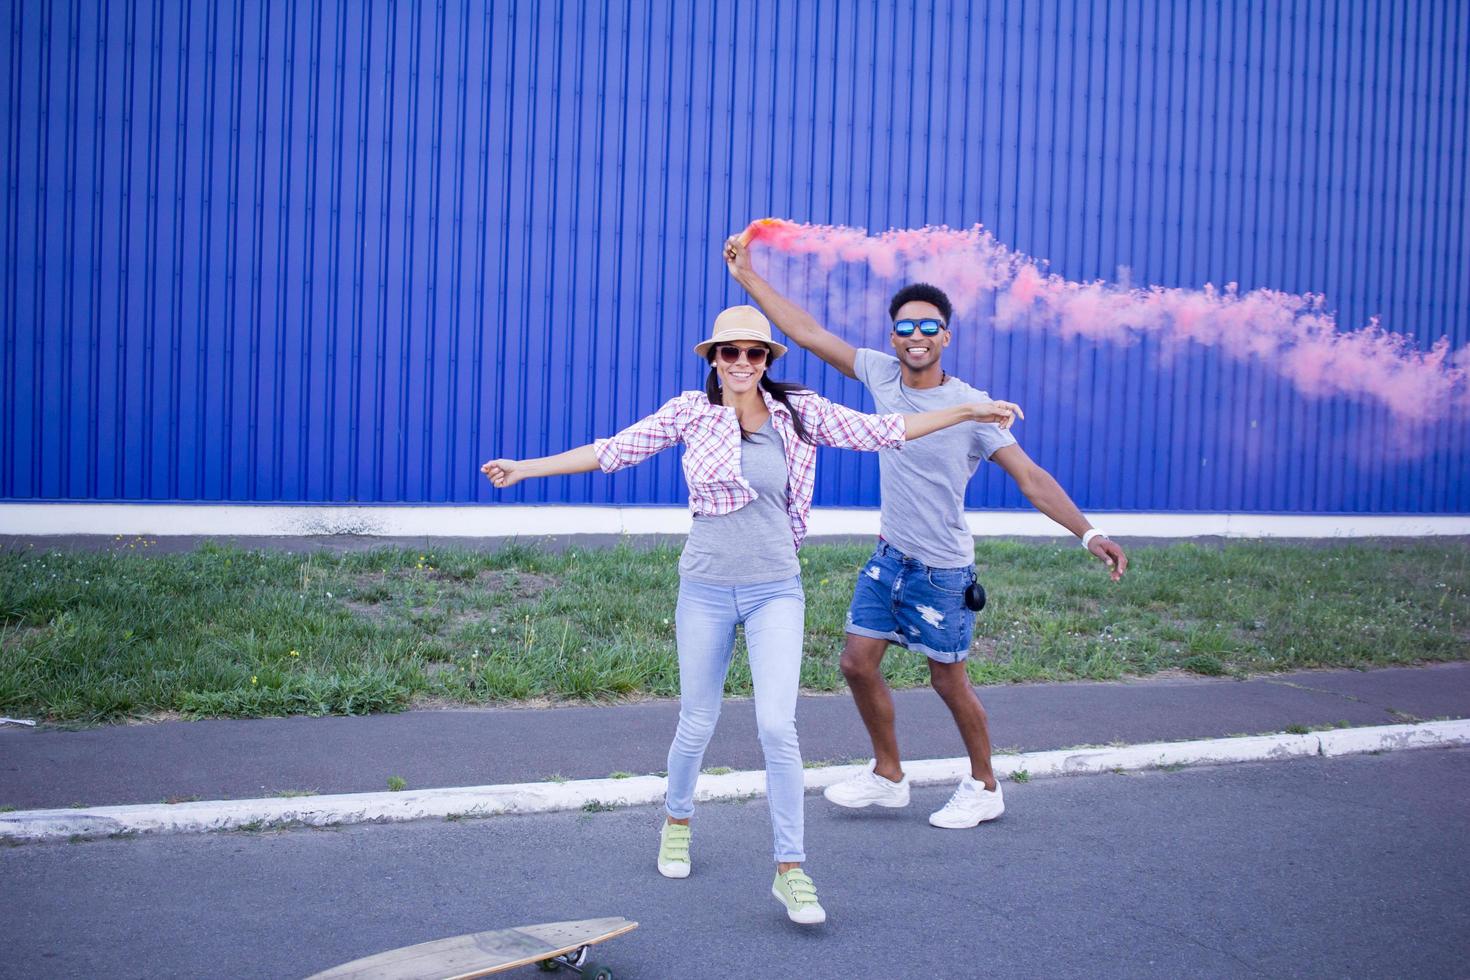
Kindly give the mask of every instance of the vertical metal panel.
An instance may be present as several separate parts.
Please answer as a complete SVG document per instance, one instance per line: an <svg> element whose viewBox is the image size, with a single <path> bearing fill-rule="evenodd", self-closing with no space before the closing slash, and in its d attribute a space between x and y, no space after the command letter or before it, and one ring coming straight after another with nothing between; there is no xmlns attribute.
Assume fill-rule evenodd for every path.
<svg viewBox="0 0 1470 980"><path fill-rule="evenodd" d="M761 214L874 228L978 222L1067 277L1196 287L1206 282L1325 294L1347 330L1374 316L1420 343L1469 344L1470 11L1451 0L1178 3L1161 0L720 0L697 4L585 0L439 0L433 3L3 0L0 51L0 254L0 498L148 500L682 502L681 472L672 452L628 474L540 481L497 495L476 474L484 457L552 453L619 428L705 375L688 351L720 307L742 300L717 258L721 238ZM959 375L1028 406L1023 443L1087 508L1392 512L1470 512L1470 425L1464 416L1414 430L1373 404L1304 396L1266 366L1193 347L1171 352L1152 339L1124 348L1038 330L995 331L980 310L958 326L949 364ZM883 345L883 302L849 323L841 300L873 290L862 270L836 269L813 310L861 343ZM823 450L817 501L854 506L878 501L873 459ZM780 369L851 405L867 404L859 385L798 351ZM968 496L976 507L1024 504L1004 475L985 467Z"/></svg>

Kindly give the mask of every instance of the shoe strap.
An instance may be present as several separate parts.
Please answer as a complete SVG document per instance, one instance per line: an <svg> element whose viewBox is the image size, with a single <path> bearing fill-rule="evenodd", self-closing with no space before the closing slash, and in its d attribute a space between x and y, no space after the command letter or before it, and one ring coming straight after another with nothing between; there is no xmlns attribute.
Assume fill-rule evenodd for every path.
<svg viewBox="0 0 1470 980"><path fill-rule="evenodd" d="M791 871L786 873L783 877L794 901L800 904L813 903L817 901L815 886L809 876L797 869Z"/></svg>
<svg viewBox="0 0 1470 980"><path fill-rule="evenodd" d="M691 837L688 825L666 824L661 844L661 854L673 859L681 859L687 861L690 849Z"/></svg>

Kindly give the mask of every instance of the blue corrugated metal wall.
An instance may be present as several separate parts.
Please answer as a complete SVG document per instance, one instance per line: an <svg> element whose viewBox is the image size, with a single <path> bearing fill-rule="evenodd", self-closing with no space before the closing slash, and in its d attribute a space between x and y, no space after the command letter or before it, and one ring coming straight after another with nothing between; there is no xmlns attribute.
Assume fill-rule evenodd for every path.
<svg viewBox="0 0 1470 980"><path fill-rule="evenodd" d="M703 379L688 350L719 307L741 300L717 258L720 239L761 214L874 228L980 223L1071 279L1108 278L1127 265L1135 282L1196 286L1208 281L1325 293L1350 328L1376 313L1426 346L1440 335L1470 343L1466 229L1470 98L1470 7L1456 0L1280 0L1218 4L1105 0L1072 3L723 0L702 2L219 2L4 0L0 221L3 237L0 498L37 499L683 502L674 453L626 474L537 482L497 496L476 473L483 458L553 452L607 433ZM1194 349L1160 370L1151 343L1123 349L958 324L953 369L1028 408L1022 443L1090 508L1470 512L1470 430L1463 417L1409 433L1372 405L1299 397L1270 370ZM818 503L875 504L874 460L824 451ZM782 369L849 403L865 404L859 387L800 354ZM989 472L972 485L972 505L1022 505L1003 477ZM859 341L884 342L881 309Z"/></svg>

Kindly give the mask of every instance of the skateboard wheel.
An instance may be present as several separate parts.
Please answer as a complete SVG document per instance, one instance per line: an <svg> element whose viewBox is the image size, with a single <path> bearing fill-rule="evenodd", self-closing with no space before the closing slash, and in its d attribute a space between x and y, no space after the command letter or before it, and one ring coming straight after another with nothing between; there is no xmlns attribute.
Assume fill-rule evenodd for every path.
<svg viewBox="0 0 1470 980"><path fill-rule="evenodd" d="M587 964L582 971L582 975L584 979L589 978L592 980L613 980L613 975L611 969L593 964Z"/></svg>
<svg viewBox="0 0 1470 980"><path fill-rule="evenodd" d="M553 960L550 959L546 960L538 961L537 968L542 972L555 972L560 968L560 964Z"/></svg>

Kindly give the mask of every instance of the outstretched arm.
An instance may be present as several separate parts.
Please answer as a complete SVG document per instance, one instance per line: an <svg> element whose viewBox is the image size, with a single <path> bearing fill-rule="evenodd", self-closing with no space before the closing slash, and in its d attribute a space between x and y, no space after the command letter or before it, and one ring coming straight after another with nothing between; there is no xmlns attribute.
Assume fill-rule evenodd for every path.
<svg viewBox="0 0 1470 980"><path fill-rule="evenodd" d="M810 393L793 398L793 405L797 407L814 440L821 445L868 451L898 446L905 440L915 439L962 422L995 422L1008 428L1016 417L1022 417L1019 407L1013 403L998 401L972 402L922 413L878 415L859 412Z"/></svg>
<svg viewBox="0 0 1470 980"><path fill-rule="evenodd" d="M779 293L753 269L747 244L741 243L740 236L732 236L725 241L723 255L731 275L778 328L796 344L810 351L849 377L855 378L855 348L823 327L806 311Z"/></svg>
<svg viewBox="0 0 1470 980"><path fill-rule="evenodd" d="M481 469L497 488L507 488L526 478L573 474L599 470L608 473L633 465L679 442L689 406L681 396L668 401L655 413L642 419L611 437L557 455L527 460L496 459L485 463Z"/></svg>
<svg viewBox="0 0 1470 980"><path fill-rule="evenodd" d="M988 422L997 423L1004 429L1009 429L1016 418L1025 418L1018 404L1005 401L979 401L926 412L904 415L906 439L912 440L962 422Z"/></svg>
<svg viewBox="0 0 1470 980"><path fill-rule="evenodd" d="M989 459L1001 466L1012 478L1021 492L1035 508L1079 537L1083 536L1092 526L1066 492L1051 474L1037 464L1017 444L998 449ZM1128 560L1122 548L1104 535L1095 535L1088 545L1088 550L1107 565L1112 579L1117 582L1126 571Z"/></svg>
<svg viewBox="0 0 1470 980"><path fill-rule="evenodd" d="M486 462L480 469L498 489L506 489L527 478L575 474L597 470L600 466L593 445L589 444L557 455L526 460L497 459Z"/></svg>

